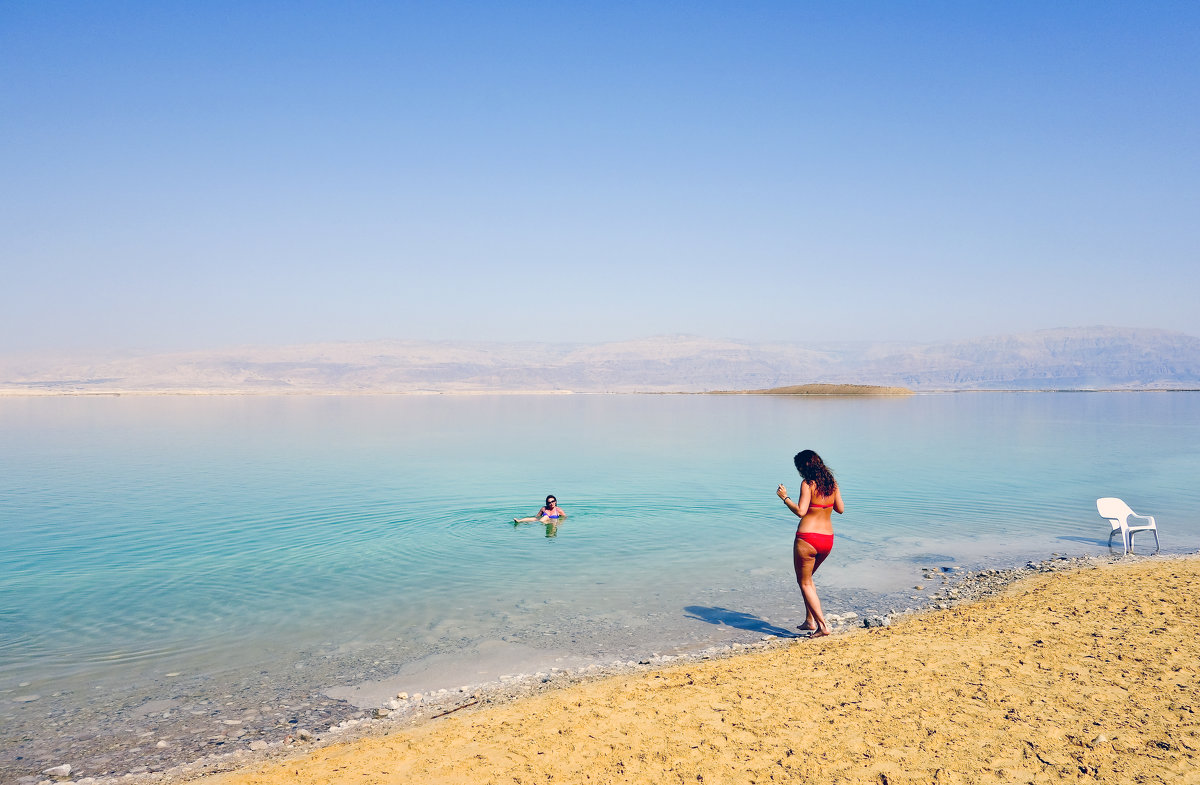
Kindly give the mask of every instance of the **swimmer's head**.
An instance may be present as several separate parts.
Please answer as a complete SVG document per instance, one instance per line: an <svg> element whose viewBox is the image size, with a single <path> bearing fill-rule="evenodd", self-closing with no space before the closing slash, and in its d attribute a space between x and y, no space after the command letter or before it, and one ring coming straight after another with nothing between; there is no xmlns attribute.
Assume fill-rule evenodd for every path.
<svg viewBox="0 0 1200 785"><path fill-rule="evenodd" d="M798 472L806 479L812 479L811 474L814 466L823 466L823 461L815 451L806 449L798 453L794 457L794 464Z"/></svg>
<svg viewBox="0 0 1200 785"><path fill-rule="evenodd" d="M818 492L823 496L827 496L833 494L837 487L831 471L816 452L812 450L804 450L794 456L794 465L804 480L813 482Z"/></svg>
<svg viewBox="0 0 1200 785"><path fill-rule="evenodd" d="M554 507L556 504L556 497L553 495L547 495L545 503L547 507Z"/></svg>

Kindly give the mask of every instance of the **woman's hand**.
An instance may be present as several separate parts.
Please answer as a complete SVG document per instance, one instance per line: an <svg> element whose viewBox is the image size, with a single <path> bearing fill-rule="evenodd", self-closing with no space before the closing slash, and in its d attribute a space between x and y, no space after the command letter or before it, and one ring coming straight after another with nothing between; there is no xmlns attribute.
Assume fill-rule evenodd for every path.
<svg viewBox="0 0 1200 785"><path fill-rule="evenodd" d="M787 499L789 495L786 488L783 484L779 484L777 491L777 494L780 499L783 500Z"/></svg>

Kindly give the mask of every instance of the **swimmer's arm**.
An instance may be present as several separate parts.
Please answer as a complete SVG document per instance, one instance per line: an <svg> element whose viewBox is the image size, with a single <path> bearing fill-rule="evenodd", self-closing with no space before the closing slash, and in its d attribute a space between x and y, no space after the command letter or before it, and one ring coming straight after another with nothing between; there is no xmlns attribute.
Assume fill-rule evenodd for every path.
<svg viewBox="0 0 1200 785"><path fill-rule="evenodd" d="M802 518L809 510L812 498L812 489L808 482L802 482L800 497L797 507L796 514Z"/></svg>
<svg viewBox="0 0 1200 785"><path fill-rule="evenodd" d="M837 513L842 514L844 513L845 505L839 488L835 491L834 509Z"/></svg>
<svg viewBox="0 0 1200 785"><path fill-rule="evenodd" d="M787 507L798 517L802 518L807 511L811 500L811 493L807 485L802 483L801 497L800 504L789 498L786 487L782 484L778 485L777 494L784 502Z"/></svg>

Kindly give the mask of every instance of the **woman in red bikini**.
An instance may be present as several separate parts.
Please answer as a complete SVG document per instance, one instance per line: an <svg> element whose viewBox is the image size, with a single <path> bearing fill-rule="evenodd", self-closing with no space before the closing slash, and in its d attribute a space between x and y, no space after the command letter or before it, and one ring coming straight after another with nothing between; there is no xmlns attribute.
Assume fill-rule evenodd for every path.
<svg viewBox="0 0 1200 785"><path fill-rule="evenodd" d="M844 503L838 486L831 472L816 452L805 449L794 457L794 463L803 480L798 502L791 499L785 486L780 483L776 494L800 520L795 539L793 559L796 576L806 608L806 619L800 630L812 630L811 638L831 634L823 615L813 580L813 574L831 552L834 537L830 511L844 513Z"/></svg>

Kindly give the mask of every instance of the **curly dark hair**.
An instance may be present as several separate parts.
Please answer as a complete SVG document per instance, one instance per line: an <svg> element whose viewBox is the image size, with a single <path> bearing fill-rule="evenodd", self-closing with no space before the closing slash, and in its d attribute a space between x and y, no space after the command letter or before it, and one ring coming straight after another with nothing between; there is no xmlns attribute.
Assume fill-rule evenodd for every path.
<svg viewBox="0 0 1200 785"><path fill-rule="evenodd" d="M797 470L804 480L813 483L819 496L826 497L834 494L837 489L837 484L831 471L816 452L812 450L804 450L794 456L794 464Z"/></svg>

